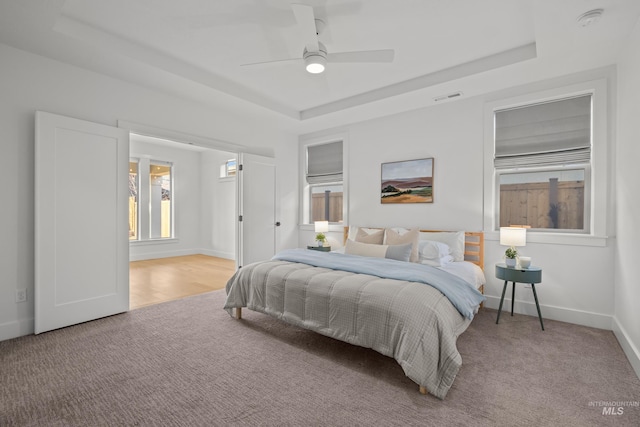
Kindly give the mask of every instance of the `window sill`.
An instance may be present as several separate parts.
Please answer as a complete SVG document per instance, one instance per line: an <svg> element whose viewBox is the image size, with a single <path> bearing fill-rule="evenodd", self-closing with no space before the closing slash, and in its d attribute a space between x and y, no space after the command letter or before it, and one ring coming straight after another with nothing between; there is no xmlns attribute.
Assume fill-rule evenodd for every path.
<svg viewBox="0 0 640 427"><path fill-rule="evenodd" d="M598 236L582 234L562 233L528 232L527 231L526 243L532 243L553 244L579 246L604 247L607 246L608 236ZM492 241L499 241L499 231L490 231L485 233L485 240Z"/></svg>
<svg viewBox="0 0 640 427"><path fill-rule="evenodd" d="M345 227L343 224L335 223L331 224L329 224L329 232L343 232ZM315 232L314 224L298 224L299 230L308 231L313 231Z"/></svg>
<svg viewBox="0 0 640 427"><path fill-rule="evenodd" d="M236 177L234 176L230 176L232 177L219 177L219 182L231 182L235 181Z"/></svg>
<svg viewBox="0 0 640 427"><path fill-rule="evenodd" d="M179 239L175 238L158 238L158 239L136 240L130 240L129 243L131 245L136 246L153 245L164 244L179 243Z"/></svg>

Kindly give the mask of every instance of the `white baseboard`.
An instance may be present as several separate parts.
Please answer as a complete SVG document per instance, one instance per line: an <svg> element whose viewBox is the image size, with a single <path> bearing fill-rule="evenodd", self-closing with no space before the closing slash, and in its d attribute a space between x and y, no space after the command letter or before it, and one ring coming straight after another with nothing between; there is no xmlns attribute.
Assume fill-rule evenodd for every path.
<svg viewBox="0 0 640 427"><path fill-rule="evenodd" d="M548 319L602 329L608 330L612 330L612 315L609 315L546 305L541 304L540 308L543 320ZM523 314L537 317L538 316L535 304L536 303L521 301L516 298L514 306L514 313ZM498 309L500 301L500 297L488 296L485 295L487 299L485 302L485 307L494 309ZM510 312L511 308L511 299L505 296L502 310Z"/></svg>
<svg viewBox="0 0 640 427"><path fill-rule="evenodd" d="M130 261L139 261L144 260L165 258L181 256L202 254L231 260L235 259L235 255L236 254L206 249L187 249L183 250L177 250L157 252L138 254L130 254Z"/></svg>
<svg viewBox="0 0 640 427"><path fill-rule="evenodd" d="M638 378L640 378L640 351L634 344L629 337L626 331L620 324L614 315L612 322L613 331L624 352L628 359Z"/></svg>
<svg viewBox="0 0 640 427"><path fill-rule="evenodd" d="M34 334L34 318L29 318L27 319L22 319L15 321L0 324L0 341L8 340L22 336Z"/></svg>
<svg viewBox="0 0 640 427"><path fill-rule="evenodd" d="M235 260L235 254L233 253L219 251L207 249L200 249L200 254L231 260Z"/></svg>
<svg viewBox="0 0 640 427"><path fill-rule="evenodd" d="M137 254L129 254L130 261L138 261L152 259L166 258L173 257L191 255L200 254L200 250L196 249L187 249L183 250L177 250L156 252Z"/></svg>

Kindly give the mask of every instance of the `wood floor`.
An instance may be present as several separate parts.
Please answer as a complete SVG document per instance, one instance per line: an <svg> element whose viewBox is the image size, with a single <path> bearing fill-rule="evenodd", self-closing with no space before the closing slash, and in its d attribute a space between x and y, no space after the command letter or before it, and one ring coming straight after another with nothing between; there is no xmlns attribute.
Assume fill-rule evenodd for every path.
<svg viewBox="0 0 640 427"><path fill-rule="evenodd" d="M203 255L190 255L185 256L130 262L130 309L138 308L224 288L228 280L235 271L235 261Z"/></svg>

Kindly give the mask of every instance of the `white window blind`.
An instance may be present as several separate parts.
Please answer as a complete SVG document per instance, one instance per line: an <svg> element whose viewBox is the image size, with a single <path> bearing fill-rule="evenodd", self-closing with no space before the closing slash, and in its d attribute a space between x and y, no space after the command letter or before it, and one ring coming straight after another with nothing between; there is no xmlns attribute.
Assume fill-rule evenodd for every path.
<svg viewBox="0 0 640 427"><path fill-rule="evenodd" d="M343 143L340 141L324 144L312 145L307 147L307 168L306 179L309 184L317 184L335 182L339 182L343 180Z"/></svg>
<svg viewBox="0 0 640 427"><path fill-rule="evenodd" d="M591 155L591 94L515 108L495 111L495 167L502 169L526 166L531 167L583 163L589 163Z"/></svg>

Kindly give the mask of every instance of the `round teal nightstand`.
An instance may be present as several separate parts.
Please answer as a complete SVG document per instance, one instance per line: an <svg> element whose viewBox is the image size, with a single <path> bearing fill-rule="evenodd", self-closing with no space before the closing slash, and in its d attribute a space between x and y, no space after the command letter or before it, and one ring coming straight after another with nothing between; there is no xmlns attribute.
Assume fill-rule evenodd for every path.
<svg viewBox="0 0 640 427"><path fill-rule="evenodd" d="M307 246L307 249L319 251L325 252L329 252L331 251L331 247L329 246Z"/></svg>
<svg viewBox="0 0 640 427"><path fill-rule="evenodd" d="M515 297L515 283L524 283L531 284L534 297L539 318L542 330L544 330L544 327L536 291L535 286L536 283L541 283L542 273L542 269L538 267L532 266L525 268L512 268L508 267L503 263L498 263L496 266L496 278L504 280L504 284L496 322L498 324L508 283L510 280L512 283L512 299L511 316L513 316L514 303Z"/></svg>

